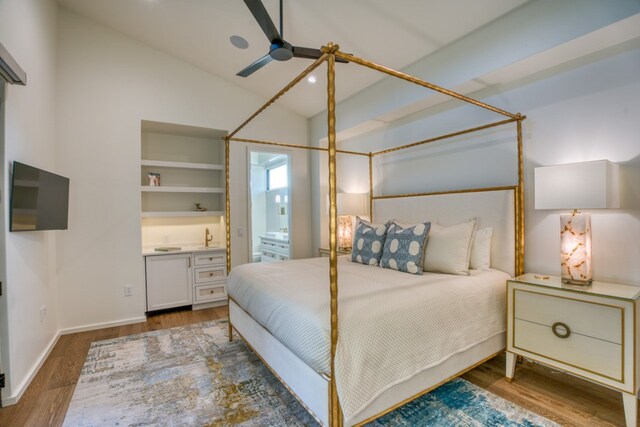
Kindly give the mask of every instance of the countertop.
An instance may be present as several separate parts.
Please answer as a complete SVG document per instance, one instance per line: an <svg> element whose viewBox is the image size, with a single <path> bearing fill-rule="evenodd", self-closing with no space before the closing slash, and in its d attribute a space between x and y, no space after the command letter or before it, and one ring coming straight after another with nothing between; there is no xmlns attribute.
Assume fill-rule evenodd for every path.
<svg viewBox="0 0 640 427"><path fill-rule="evenodd" d="M168 244L157 247L179 247L179 250L165 251L156 251L155 247L149 248L143 248L142 254L143 256L164 255L176 254L205 252L212 251L218 251L225 250L225 247L221 246L211 246L206 248L202 245L193 245Z"/></svg>
<svg viewBox="0 0 640 427"><path fill-rule="evenodd" d="M270 232L260 235L259 234L259 238L266 240L279 241L277 242L289 243L289 237L288 233Z"/></svg>

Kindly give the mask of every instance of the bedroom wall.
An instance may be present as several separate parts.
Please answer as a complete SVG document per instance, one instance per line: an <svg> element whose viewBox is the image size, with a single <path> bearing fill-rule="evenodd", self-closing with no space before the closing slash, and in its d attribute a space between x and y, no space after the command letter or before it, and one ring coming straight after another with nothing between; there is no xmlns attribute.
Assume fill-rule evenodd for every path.
<svg viewBox="0 0 640 427"><path fill-rule="evenodd" d="M140 124L142 119L226 130L232 129L264 103L263 99L181 61L61 8L59 15L58 119L59 148L56 154L59 171L71 178L69 230L58 239L58 276L60 287L61 328L67 331L85 327L139 320L144 314L144 283L140 236ZM232 253L233 266L248 261L246 144L232 143L231 163ZM244 137L288 141L308 140L306 118L274 105L244 132ZM300 213L293 226L295 257L304 257L310 255L308 154L297 152L294 157L295 192L296 208ZM124 285L134 285L133 297L124 297ZM269 126L274 122L287 122L287 128Z"/></svg>
<svg viewBox="0 0 640 427"><path fill-rule="evenodd" d="M2 224L5 242L1 251L6 268L5 277L0 277L3 284L3 294L0 298L0 342L3 369L7 374L7 388L3 390L3 404L12 404L23 391L57 337L59 312L57 308L58 289L55 272L56 255L55 248L57 239L63 231L4 233L9 227L8 201L10 177L9 164L15 160L58 173L55 157L55 95L57 4L51 0L2 0L0 4L0 41L27 73L27 87L6 85L2 109L4 116L3 148L2 183L0 202L4 220ZM40 308L47 306L47 317L40 322Z"/></svg>
<svg viewBox="0 0 640 427"><path fill-rule="evenodd" d="M640 42L637 38L513 82L472 94L476 98L513 112L520 111L528 116L524 128L526 199L526 271L559 274L559 211L537 211L533 209L533 170L536 166L607 158L622 165L623 209L592 212L594 275L596 279L617 281L639 285L640 265L633 261L640 255L640 249L635 243L640 236L640 148L637 137L640 127ZM507 130L496 132L484 132L481 137L490 143L488 148L474 148L475 138L462 138L454 144L437 144L429 149L403 153L376 162L376 175L386 178L375 188L387 192L434 191L453 188L488 186L515 182L514 142ZM528 26L541 25L533 19L542 15L530 13L530 23L515 19L525 10L540 5L535 0L458 43L453 50L443 49L436 54L439 63L432 69L436 78L424 77L438 84L461 84L465 79L509 64L494 54L494 45L485 44L493 39L499 48L517 35L506 32L507 23L519 22L517 34L528 32ZM341 143L347 149L357 149L366 141L367 151L374 147L394 146L500 119L478 109L450 103L382 123L378 129ZM337 127L341 130L383 114L390 115L418 100L394 90L389 82L382 82L342 103ZM339 191L368 192L367 160L349 159L339 161ZM315 212L324 212L326 169L326 155L314 157L313 167L319 190L314 196ZM594 30L620 18L612 13L622 13L623 7L613 8L608 15L591 3L582 15L589 16ZM310 121L312 144L326 136L325 116L321 114ZM326 215L314 218L315 227L314 245L327 245ZM566 28L549 47L562 43L572 28ZM493 58L493 63L475 56L484 43L484 57ZM517 53L523 56L531 46L527 42ZM626 13L638 13L638 4L634 4ZM462 59L463 46L470 56ZM573 20L567 19L567 27L573 27ZM419 64L409 67L419 71ZM538 46L530 54L537 53Z"/></svg>

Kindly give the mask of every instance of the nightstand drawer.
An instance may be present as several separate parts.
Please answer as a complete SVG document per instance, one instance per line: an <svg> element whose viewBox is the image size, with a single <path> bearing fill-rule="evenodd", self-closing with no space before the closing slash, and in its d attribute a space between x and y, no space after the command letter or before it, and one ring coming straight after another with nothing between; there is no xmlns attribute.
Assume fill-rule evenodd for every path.
<svg viewBox="0 0 640 427"><path fill-rule="evenodd" d="M514 327L514 348L523 350L565 364L618 381L623 382L622 345L583 335L573 331L571 325L567 324L572 331L566 338L559 338L552 332L552 327L515 318ZM565 334L564 329L558 329L561 335Z"/></svg>
<svg viewBox="0 0 640 427"><path fill-rule="evenodd" d="M557 322L565 323L573 333L622 345L623 323L623 308L610 304L606 304L586 301L545 294L527 290L515 289L514 318L550 327Z"/></svg>
<svg viewBox="0 0 640 427"><path fill-rule="evenodd" d="M194 272L194 280L195 284L200 284L207 283L215 281L220 281L224 280L227 274L226 271L226 266L214 266L210 267L195 268Z"/></svg>

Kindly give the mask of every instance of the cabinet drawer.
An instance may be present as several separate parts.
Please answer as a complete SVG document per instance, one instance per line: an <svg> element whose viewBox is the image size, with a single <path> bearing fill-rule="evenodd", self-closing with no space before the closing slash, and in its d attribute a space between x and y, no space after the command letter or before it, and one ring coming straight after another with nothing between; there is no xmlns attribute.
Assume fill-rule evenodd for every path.
<svg viewBox="0 0 640 427"><path fill-rule="evenodd" d="M289 244L278 243L277 245L277 249L279 252L288 253L289 251Z"/></svg>
<svg viewBox="0 0 640 427"><path fill-rule="evenodd" d="M266 262L274 261L277 260L277 254L274 252L263 250L261 252L261 261Z"/></svg>
<svg viewBox="0 0 640 427"><path fill-rule="evenodd" d="M276 250L278 245L277 243L271 241L267 241L263 240L261 244L261 245L263 249L272 250Z"/></svg>
<svg viewBox="0 0 640 427"><path fill-rule="evenodd" d="M560 338L555 335L550 326L527 321L516 318L514 322L514 340L513 347L521 349L588 372L594 373L623 383L622 345L583 335L573 331L572 327L568 324L572 330L568 337Z"/></svg>
<svg viewBox="0 0 640 427"><path fill-rule="evenodd" d="M216 284L209 285L205 285L195 286L194 291L194 302L205 302L219 300L223 299L227 297L226 289L224 285Z"/></svg>
<svg viewBox="0 0 640 427"><path fill-rule="evenodd" d="M550 327L557 322L561 322L569 326L572 332L578 334L622 345L623 324L623 308L611 304L604 304L545 294L519 289L514 289L514 318Z"/></svg>
<svg viewBox="0 0 640 427"><path fill-rule="evenodd" d="M194 269L194 278L195 284L210 283L208 282L219 281L224 280L227 274L226 266L212 266L210 267L203 267Z"/></svg>
<svg viewBox="0 0 640 427"><path fill-rule="evenodd" d="M224 264L226 263L226 252L203 252L201 253L194 253L194 265L197 266Z"/></svg>

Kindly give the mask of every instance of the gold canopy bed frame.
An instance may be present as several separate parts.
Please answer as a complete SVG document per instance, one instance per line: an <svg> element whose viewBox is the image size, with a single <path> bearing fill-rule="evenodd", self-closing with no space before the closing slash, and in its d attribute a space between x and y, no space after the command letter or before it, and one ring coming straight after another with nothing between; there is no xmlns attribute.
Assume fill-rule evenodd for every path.
<svg viewBox="0 0 640 427"><path fill-rule="evenodd" d="M335 359L338 340L338 267L336 169L336 154L343 154L368 157L369 169L369 218L373 220L373 200L447 194L514 190L515 207L515 275L524 273L524 185L523 160L522 122L527 117L518 113L511 113L401 72L374 63L352 55L341 52L337 44L329 43L321 48L323 55L315 61L248 118L237 128L225 137L225 197L227 271L231 272L231 214L230 191L230 142L238 142L328 152L329 190L329 250L330 306L330 361L328 418L330 427L339 427L344 424L335 382ZM507 117L507 119L375 152L361 152L336 149L335 79L335 62L337 58L366 67L426 88ZM378 156L496 127L515 122L517 129L517 158L518 184L510 186L477 188L436 192L373 196L373 159ZM241 138L234 137L238 132L324 62L327 62L327 105L328 147L319 147ZM419 393L358 424L363 425L417 398L449 380L464 373L498 354L495 354L442 382ZM312 415L319 421L315 415L268 364L267 366ZM229 340L232 340L232 323L229 317Z"/></svg>

